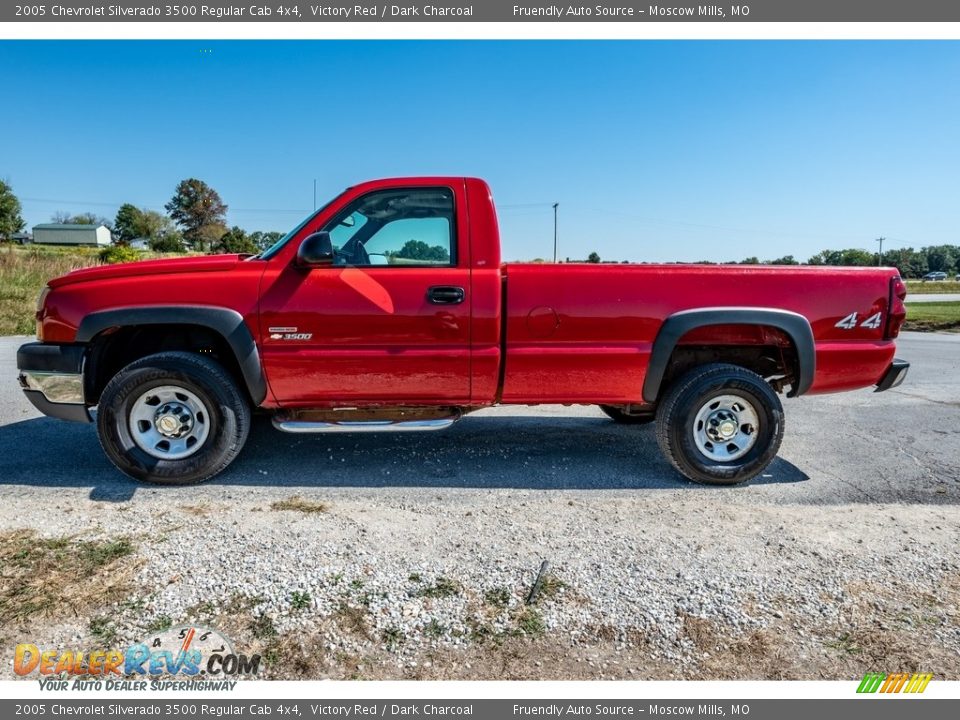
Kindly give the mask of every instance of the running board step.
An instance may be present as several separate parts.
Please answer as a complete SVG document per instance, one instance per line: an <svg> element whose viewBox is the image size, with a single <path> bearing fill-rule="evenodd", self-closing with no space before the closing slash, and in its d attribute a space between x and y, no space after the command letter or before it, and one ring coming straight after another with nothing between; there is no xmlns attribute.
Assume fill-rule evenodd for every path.
<svg viewBox="0 0 960 720"><path fill-rule="evenodd" d="M310 419L309 414L279 415L273 418L273 426L280 431L291 433L343 433L431 431L445 429L455 423L462 416L458 411L453 414L440 417L401 419L397 418L355 420L357 419Z"/></svg>

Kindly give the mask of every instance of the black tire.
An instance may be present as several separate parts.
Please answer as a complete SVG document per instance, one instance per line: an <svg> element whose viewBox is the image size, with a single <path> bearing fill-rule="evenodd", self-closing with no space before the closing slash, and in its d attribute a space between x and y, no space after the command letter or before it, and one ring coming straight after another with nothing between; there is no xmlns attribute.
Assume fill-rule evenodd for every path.
<svg viewBox="0 0 960 720"><path fill-rule="evenodd" d="M109 459L124 473L137 480L164 485L186 485L198 483L213 477L227 467L239 453L246 441L251 423L251 410L246 398L227 371L215 361L189 352L162 352L142 358L125 367L110 380L100 396L97 420L100 443ZM129 422L130 413L138 399L152 388L178 387L186 390L202 402L208 412L197 416L197 421L207 424L206 436L197 449L189 449L190 455L181 459L163 459L146 452L133 438Z"/></svg>
<svg viewBox="0 0 960 720"><path fill-rule="evenodd" d="M779 397L764 379L752 371L731 364L709 364L691 370L672 383L658 407L656 421L657 440L663 454L681 474L692 481L713 485L732 485L745 482L762 472L776 456L783 438L784 420L783 409ZM723 397L740 397L747 401L758 422L740 426L736 431L739 436L743 428L752 428L752 432L743 433L748 444L753 436L753 444L742 456L726 461L711 457L708 452L724 453L725 439L713 446L708 437L704 451L698 445L697 416L701 411L711 413L709 401Z"/></svg>
<svg viewBox="0 0 960 720"><path fill-rule="evenodd" d="M635 413L631 413L625 412L621 407L606 405L600 405L599 408L609 417L615 422L619 424L628 424L633 425L646 424L654 421L656 416L654 411Z"/></svg>

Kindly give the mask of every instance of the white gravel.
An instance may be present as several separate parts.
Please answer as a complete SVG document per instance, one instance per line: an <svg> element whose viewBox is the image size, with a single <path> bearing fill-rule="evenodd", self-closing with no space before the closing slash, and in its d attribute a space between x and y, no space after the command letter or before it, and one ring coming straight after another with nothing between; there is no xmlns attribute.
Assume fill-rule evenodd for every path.
<svg viewBox="0 0 960 720"><path fill-rule="evenodd" d="M385 512L342 494L312 490L301 496L332 503L328 512L311 514L271 510L261 502L232 497L204 505L206 515L175 506L158 513L150 504L125 508L91 502L74 510L96 528L83 537L133 537L141 563L135 582L143 607L125 605L109 610L124 641L140 640L158 619L203 621L196 609L206 603L227 611L245 597L251 617L267 615L279 633L319 637L329 653L391 652L399 665L415 663L424 649L476 644L479 626L491 633L513 633L541 559L552 561L551 575L564 585L535 604L545 626L544 637L583 647L608 639L620 648L636 646L640 637L650 657L683 665L698 660L700 650L684 631L685 616L708 619L720 635L735 638L761 628L776 627L819 636L823 643L842 634L851 618L895 625L919 612L945 648L960 658L960 639L955 606L960 565L955 543L960 527L952 507L935 513L899 506L821 508L813 517L796 507L751 509L710 505L695 491L669 491L650 496L609 499L534 498L528 493L490 492L482 505L442 495L426 498L418 505ZM88 634L83 619L45 629L51 642L81 641ZM344 604L358 611L369 629L366 634L351 631L335 621ZM509 604L501 609L487 599L487 592L508 588ZM423 597L439 581L455 584L449 596ZM309 600L293 606L294 592Z"/></svg>

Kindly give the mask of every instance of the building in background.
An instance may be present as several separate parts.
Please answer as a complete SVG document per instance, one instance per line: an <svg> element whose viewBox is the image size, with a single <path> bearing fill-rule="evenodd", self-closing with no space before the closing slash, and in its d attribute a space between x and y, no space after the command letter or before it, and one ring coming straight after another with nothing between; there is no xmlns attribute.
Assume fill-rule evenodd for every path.
<svg viewBox="0 0 960 720"><path fill-rule="evenodd" d="M103 225L47 223L33 226L33 244L83 246L106 246L111 244L112 240L110 229Z"/></svg>

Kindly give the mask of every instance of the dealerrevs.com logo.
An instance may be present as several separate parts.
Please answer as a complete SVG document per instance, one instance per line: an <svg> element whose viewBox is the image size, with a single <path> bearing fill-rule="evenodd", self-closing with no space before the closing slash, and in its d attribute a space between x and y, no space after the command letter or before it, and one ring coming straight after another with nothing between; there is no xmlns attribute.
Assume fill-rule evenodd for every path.
<svg viewBox="0 0 960 720"><path fill-rule="evenodd" d="M17 644L14 654L14 672L20 676L38 676L43 689L101 689L116 690L145 689L149 679L153 689L232 689L238 678L255 676L260 671L261 655L236 654L230 641L215 629L196 626L177 626L122 649L70 650L43 649L32 643Z"/></svg>

